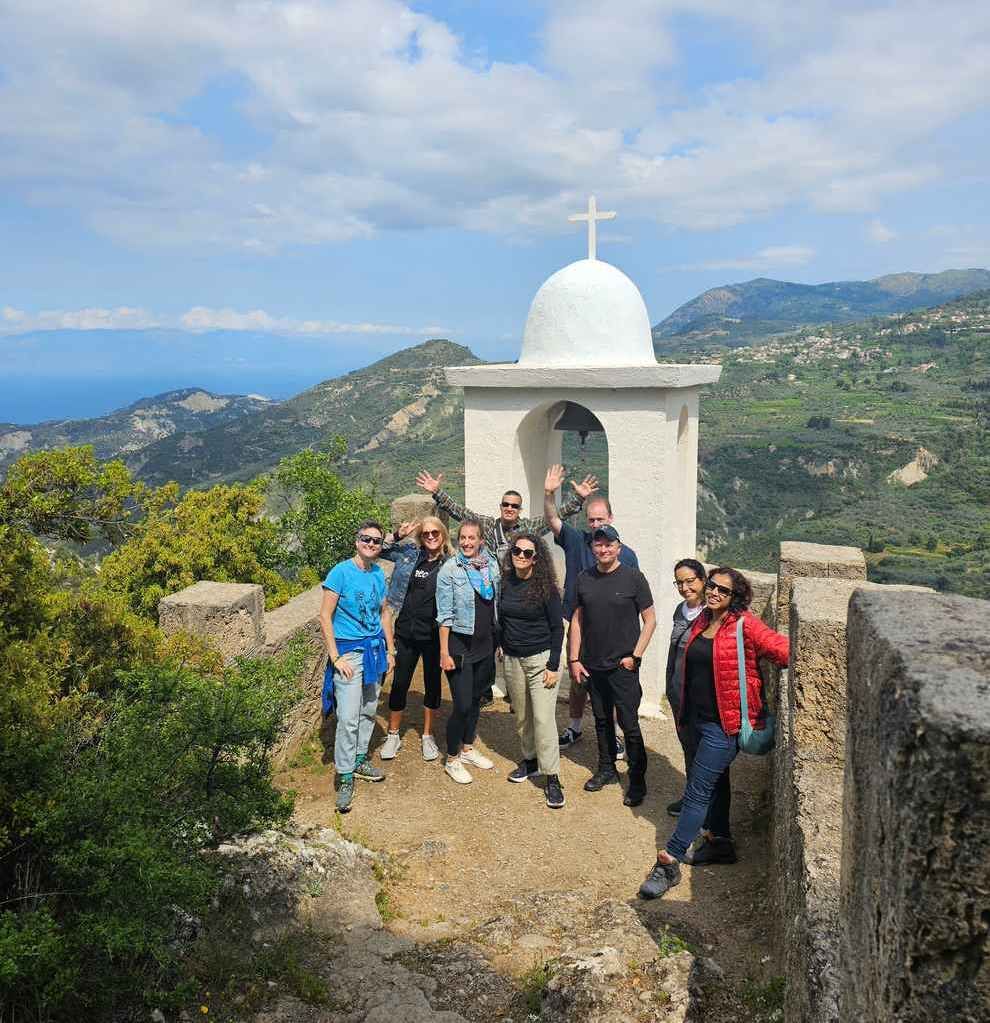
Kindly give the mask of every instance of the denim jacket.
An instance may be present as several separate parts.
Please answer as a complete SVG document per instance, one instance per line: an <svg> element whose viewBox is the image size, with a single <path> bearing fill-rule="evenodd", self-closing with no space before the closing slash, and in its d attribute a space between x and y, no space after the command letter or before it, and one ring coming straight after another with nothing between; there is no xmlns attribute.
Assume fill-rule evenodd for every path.
<svg viewBox="0 0 990 1023"><path fill-rule="evenodd" d="M460 565L455 557L450 557L438 571L436 596L437 610L437 620L440 626L446 626L460 634L470 636L474 634L475 612L474 591L465 569ZM494 599L496 623L499 590L500 586L500 574L498 561L488 552L490 560L490 574L495 592Z"/></svg>
<svg viewBox="0 0 990 1023"><path fill-rule="evenodd" d="M413 573L422 553L422 548L414 541L404 541L384 545L380 558L394 563L394 567L385 601L396 615L401 611Z"/></svg>

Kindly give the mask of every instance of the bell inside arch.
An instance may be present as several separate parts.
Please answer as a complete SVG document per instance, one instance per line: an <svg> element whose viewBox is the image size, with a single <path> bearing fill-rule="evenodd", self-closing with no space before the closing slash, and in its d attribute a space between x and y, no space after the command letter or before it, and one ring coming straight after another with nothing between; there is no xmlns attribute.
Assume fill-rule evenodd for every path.
<svg viewBox="0 0 990 1023"><path fill-rule="evenodd" d="M583 448L589 433L594 432L604 433L604 428L598 419L585 407L576 403L567 401L560 416L554 424L554 430L577 432Z"/></svg>

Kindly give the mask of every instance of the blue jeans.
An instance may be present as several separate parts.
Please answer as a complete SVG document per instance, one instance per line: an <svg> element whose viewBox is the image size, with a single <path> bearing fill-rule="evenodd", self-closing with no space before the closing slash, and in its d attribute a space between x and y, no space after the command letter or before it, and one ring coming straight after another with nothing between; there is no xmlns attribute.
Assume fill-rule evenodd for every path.
<svg viewBox="0 0 990 1023"><path fill-rule="evenodd" d="M337 704L334 760L336 771L341 774L349 774L354 771L358 755L366 755L374 728L380 690L381 678L366 682L363 677L363 656L360 650L343 655L355 672L351 679L346 679L339 671L335 671L334 684Z"/></svg>
<svg viewBox="0 0 990 1023"><path fill-rule="evenodd" d="M718 723L700 722L694 725L697 741L677 826L666 846L666 852L683 862L688 848L704 824L716 791L716 787L738 753L738 741L736 736L728 736Z"/></svg>

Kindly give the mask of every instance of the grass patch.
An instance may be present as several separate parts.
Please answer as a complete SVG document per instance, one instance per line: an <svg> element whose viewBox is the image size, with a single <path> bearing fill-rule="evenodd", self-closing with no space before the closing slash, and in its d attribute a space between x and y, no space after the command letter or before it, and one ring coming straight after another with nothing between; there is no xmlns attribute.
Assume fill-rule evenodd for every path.
<svg viewBox="0 0 990 1023"><path fill-rule="evenodd" d="M537 961L528 969L518 976L517 983L525 999L527 1010L533 1014L538 1014L541 1009L543 1000L549 981L553 974L552 962L548 961Z"/></svg>
<svg viewBox="0 0 990 1023"><path fill-rule="evenodd" d="M669 925L665 925L656 939L659 957L664 958L677 955L683 952L694 952L693 947L686 941L670 929Z"/></svg>
<svg viewBox="0 0 990 1023"><path fill-rule="evenodd" d="M786 983L784 977L776 976L763 981L748 980L743 984L740 993L741 1000L754 1015L754 1020L775 1023L783 1020Z"/></svg>

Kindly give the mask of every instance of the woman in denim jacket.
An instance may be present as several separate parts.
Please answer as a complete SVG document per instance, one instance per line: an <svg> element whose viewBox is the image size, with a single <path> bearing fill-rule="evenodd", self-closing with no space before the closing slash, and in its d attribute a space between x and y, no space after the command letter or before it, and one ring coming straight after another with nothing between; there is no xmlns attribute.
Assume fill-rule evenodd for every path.
<svg viewBox="0 0 990 1023"><path fill-rule="evenodd" d="M482 695L490 685L494 675L494 657L497 644L497 605L500 577L497 560L482 544L482 525L472 518L461 522L458 539L459 552L440 568L437 580L437 620L439 627L441 666L446 673L451 690L453 709L447 724L447 761L444 771L458 783L467 784L473 779L464 765L469 764L484 770L492 769L494 763L474 748Z"/></svg>
<svg viewBox="0 0 990 1023"><path fill-rule="evenodd" d="M413 673L421 657L423 662L424 690L424 718L422 734L422 753L424 760L431 761L439 758L439 749L432 733L434 712L440 707L441 677L438 626L436 618L436 588L439 569L452 553L447 528L440 519L430 516L420 520L402 523L382 551L381 558L394 564L386 600L395 635L396 660L389 697L389 731L378 755L384 760L393 759L401 749L400 726Z"/></svg>

